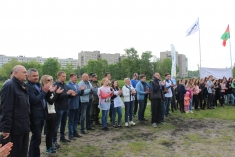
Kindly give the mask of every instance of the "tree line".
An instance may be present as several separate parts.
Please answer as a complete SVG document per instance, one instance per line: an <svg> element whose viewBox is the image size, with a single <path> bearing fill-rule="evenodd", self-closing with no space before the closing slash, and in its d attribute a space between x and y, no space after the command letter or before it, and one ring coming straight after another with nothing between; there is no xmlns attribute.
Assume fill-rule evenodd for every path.
<svg viewBox="0 0 235 157"><path fill-rule="evenodd" d="M75 70L74 67L70 62L63 69L57 59L52 58L48 58L43 65L36 61L24 62L20 62L19 63L17 59L13 59L9 62L3 65L0 71L0 80L4 80L8 79L11 71L14 66L19 64L24 66L28 69L31 68L35 68L39 71L39 75L41 76L46 74L51 75L55 78L58 71L65 71L67 75L74 73L79 76L84 73L88 73L93 72L97 74L100 79L103 78L104 74L107 72L111 73L113 79L117 79L118 80L122 79L126 77L132 77L134 73L143 74L147 75L147 79L151 79L154 72L159 72L162 76L166 73L171 73L171 67L172 63L170 58L168 58L161 60L153 55L151 51L147 51L143 52L140 57L136 49L132 47L133 48L126 49L121 61L114 64L108 64L107 60L102 59L94 60L90 60L86 66L82 67L77 67ZM177 73L179 70L177 67Z"/></svg>

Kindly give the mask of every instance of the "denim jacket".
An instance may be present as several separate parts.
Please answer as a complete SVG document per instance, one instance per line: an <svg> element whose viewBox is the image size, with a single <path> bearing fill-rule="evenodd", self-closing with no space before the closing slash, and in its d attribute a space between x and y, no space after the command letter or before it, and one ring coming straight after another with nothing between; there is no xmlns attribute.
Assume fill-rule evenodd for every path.
<svg viewBox="0 0 235 157"><path fill-rule="evenodd" d="M85 103L90 101L90 99L91 101L93 97L92 93L93 95L93 90L94 90L96 89L89 90L92 88L92 84L88 81L89 82L84 82L83 80L77 85L82 86L86 86L86 90L85 88L84 92L82 96L80 96L80 99L81 103Z"/></svg>

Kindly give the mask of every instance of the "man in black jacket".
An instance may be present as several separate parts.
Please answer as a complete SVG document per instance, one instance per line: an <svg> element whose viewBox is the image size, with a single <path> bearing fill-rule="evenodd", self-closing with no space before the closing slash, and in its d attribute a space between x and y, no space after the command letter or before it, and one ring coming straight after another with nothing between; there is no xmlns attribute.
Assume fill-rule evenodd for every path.
<svg viewBox="0 0 235 157"><path fill-rule="evenodd" d="M71 142L70 140L66 139L65 138L65 130L68 113L68 98L71 97L75 96L76 94L77 93L72 90L69 90L68 86L65 84L66 78L66 73L62 71L59 71L57 75L58 79L54 84L55 86L56 84L58 88L64 89L64 91L60 94L59 95L55 102L55 106L56 114L57 117L55 129L53 135L53 143L54 147L59 148L60 146L57 142L57 134L59 126L60 126L60 142Z"/></svg>
<svg viewBox="0 0 235 157"><path fill-rule="evenodd" d="M163 91L165 83L164 84L161 80L160 74L159 73L155 73L153 79L151 80L150 87L150 93L151 107L152 121L151 119L152 125L153 127L157 127L157 123L161 123L161 114L162 110L161 108L162 102L164 99L164 93Z"/></svg>
<svg viewBox="0 0 235 157"><path fill-rule="evenodd" d="M30 106L30 112L31 110L30 119L31 123L30 127L31 129L32 135L30 143L29 152L29 157L40 157L40 149L39 147L41 143L41 138L42 130L44 123L45 118L46 120L46 111L45 113L46 103L45 98L50 86L49 84L42 87L41 86L39 82L38 84L39 79L39 75L37 70L33 68L29 68L27 72L28 76L28 80L26 84L28 89Z"/></svg>
<svg viewBox="0 0 235 157"><path fill-rule="evenodd" d="M13 144L12 150L10 156L11 157L27 157L30 127L30 108L28 94L27 87L24 82L25 80L26 82L27 73L25 67L21 66L22 65L18 65L13 68L13 78L5 83L2 89L1 99L2 109L2 117L0 121L0 130L5 140L9 140L10 139Z"/></svg>

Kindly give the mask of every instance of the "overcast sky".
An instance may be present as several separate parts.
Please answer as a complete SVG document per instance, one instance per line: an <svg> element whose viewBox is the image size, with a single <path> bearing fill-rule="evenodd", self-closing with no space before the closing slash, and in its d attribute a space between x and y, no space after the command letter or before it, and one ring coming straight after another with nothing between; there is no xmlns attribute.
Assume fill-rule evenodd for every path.
<svg viewBox="0 0 235 157"><path fill-rule="evenodd" d="M189 70L195 70L199 61L199 32L187 37L185 31L199 18L201 37L202 67L212 67L221 68L230 67L230 57L229 40L226 47L222 46L221 36L225 31L229 23L230 25L233 64L235 61L235 0L142 0L67 0L0 0L0 54L12 56L22 55L32 57L40 56L45 57L73 58L77 59L79 51L91 51L98 50L102 53L124 53L123 49L132 47L136 48L140 55L143 51L151 50L155 56L160 57L160 52L170 50L170 44L174 44L177 51L181 54L185 54L188 58L189 66Z"/></svg>

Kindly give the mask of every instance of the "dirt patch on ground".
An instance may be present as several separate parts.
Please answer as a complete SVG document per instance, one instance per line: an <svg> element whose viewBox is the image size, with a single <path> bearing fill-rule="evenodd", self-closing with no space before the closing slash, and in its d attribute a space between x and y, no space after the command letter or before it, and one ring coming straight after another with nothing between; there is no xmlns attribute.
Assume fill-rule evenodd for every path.
<svg viewBox="0 0 235 157"><path fill-rule="evenodd" d="M120 156L131 157L136 156L171 157L195 156L196 157L204 156L219 157L229 157L235 156L234 150L235 140L235 122L221 120L209 119L197 120L199 119L185 119L175 115L170 117L166 118L166 123L155 128L151 126L150 122L139 123L135 126L131 127L115 128L110 127L110 131L106 132L102 131L100 126L96 126L96 131L90 131L82 137L65 145L61 145L62 147L55 156L79 157L83 156L98 157L111 157ZM41 148L42 156L45 156L45 137L42 137L42 144Z"/></svg>

